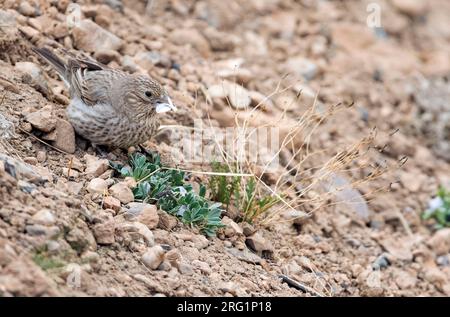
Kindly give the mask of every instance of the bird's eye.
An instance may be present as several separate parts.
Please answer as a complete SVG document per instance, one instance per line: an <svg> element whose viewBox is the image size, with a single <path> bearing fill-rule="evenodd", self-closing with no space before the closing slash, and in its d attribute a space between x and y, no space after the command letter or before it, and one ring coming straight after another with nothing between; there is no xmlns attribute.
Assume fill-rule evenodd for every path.
<svg viewBox="0 0 450 317"><path fill-rule="evenodd" d="M151 96L152 98L152 93L150 91L146 91L145 93L146 97L150 98Z"/></svg>

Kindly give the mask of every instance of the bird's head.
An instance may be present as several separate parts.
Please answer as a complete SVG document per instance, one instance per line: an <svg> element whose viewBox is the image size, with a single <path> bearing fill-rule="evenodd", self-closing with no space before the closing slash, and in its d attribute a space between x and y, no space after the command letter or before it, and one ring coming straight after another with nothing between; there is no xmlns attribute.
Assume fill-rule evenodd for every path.
<svg viewBox="0 0 450 317"><path fill-rule="evenodd" d="M150 115L156 113L162 113L170 111L176 111L177 109L172 102L167 92L160 83L148 77L144 76L137 76L133 82L132 86L134 86L131 90L133 93L127 98L128 104L133 104L141 113L145 113Z"/></svg>

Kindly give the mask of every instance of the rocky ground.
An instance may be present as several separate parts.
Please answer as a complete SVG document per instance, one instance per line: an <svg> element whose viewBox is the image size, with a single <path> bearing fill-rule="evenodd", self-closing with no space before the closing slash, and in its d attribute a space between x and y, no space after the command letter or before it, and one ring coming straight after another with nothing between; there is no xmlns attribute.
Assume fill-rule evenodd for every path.
<svg viewBox="0 0 450 317"><path fill-rule="evenodd" d="M206 296L450 296L450 229L433 230L432 222L424 222L420 216L440 184L450 188L449 97L450 54L449 3L445 0L426 1L392 0L376 1L381 11L380 25L374 29L367 26L369 1L251 0L154 1L122 0L79 1L83 20L75 27L68 18L74 15L72 1L17 0L0 0L0 296ZM279 134L288 133L290 126L314 102L324 108L340 102L354 106L329 118L308 141L312 148L333 151L341 145L355 142L377 127L374 151L354 160L359 167L367 159L394 167L386 174L357 185L358 207L347 204L330 204L314 211L309 218L300 222L286 214L264 225L258 222L251 226L225 218L226 227L214 238L208 238L152 205L134 203L130 188L134 182L116 178L106 160L99 157L86 142L77 138L65 115L69 95L60 78L31 51L32 45L81 50L105 64L134 73L146 73L163 82L180 111L164 117L164 125L192 126L196 118L220 127L234 126L236 116L249 114L248 108L263 101L264 106L250 123L255 126L262 125L287 112ZM164 153L172 148L167 133L162 133L147 146ZM342 179L363 177L369 168L361 168L341 174ZM124 153L111 153L108 158L126 160ZM277 89L280 82L284 92L263 100ZM280 275L297 282L297 287L284 282ZM312 212L306 204L303 212Z"/></svg>

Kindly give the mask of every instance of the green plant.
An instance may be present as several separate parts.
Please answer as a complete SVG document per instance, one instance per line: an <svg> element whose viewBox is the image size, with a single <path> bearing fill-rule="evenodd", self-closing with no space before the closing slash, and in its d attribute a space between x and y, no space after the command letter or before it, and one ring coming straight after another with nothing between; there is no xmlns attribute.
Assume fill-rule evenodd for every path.
<svg viewBox="0 0 450 317"><path fill-rule="evenodd" d="M185 173L179 170L167 168L162 166L159 155L155 154L148 157L141 154L135 154L130 157L129 166L122 166L111 162L111 166L119 172L124 177L132 177L137 181L137 185L133 190L135 200L145 202L156 204L160 208L165 211L180 218L183 223L196 226L206 235L210 236L214 236L218 228L223 227L220 216L222 212L220 203L212 203L205 198L206 188L201 184L199 193L195 192L191 184L185 182Z"/></svg>
<svg viewBox="0 0 450 317"><path fill-rule="evenodd" d="M427 220L433 218L437 221L436 228L450 227L450 191L447 191L444 187L440 187L437 193L437 197L430 201L429 207L423 214L423 219Z"/></svg>
<svg viewBox="0 0 450 317"><path fill-rule="evenodd" d="M44 253L35 253L32 258L35 263L44 270L47 270L59 268L65 266L65 263L61 260L57 258L53 257L50 256Z"/></svg>
<svg viewBox="0 0 450 317"><path fill-rule="evenodd" d="M240 195L241 177L239 176L214 175L209 178L208 187L210 191L210 195L211 199L215 201L220 202L224 205L226 210L228 210L233 197L234 196L235 200ZM217 162L212 162L211 165L212 171L216 173L230 173L231 171L228 165Z"/></svg>
<svg viewBox="0 0 450 317"><path fill-rule="evenodd" d="M257 184L255 177L229 176L223 174L234 174L229 165L217 162L213 162L211 166L214 173L218 173L218 175L211 175L208 185L210 192L210 196L212 200L220 202L228 209L231 203L234 202L234 206L241 211L242 220L251 223L259 216L263 214L280 201L276 196L264 195L257 190Z"/></svg>

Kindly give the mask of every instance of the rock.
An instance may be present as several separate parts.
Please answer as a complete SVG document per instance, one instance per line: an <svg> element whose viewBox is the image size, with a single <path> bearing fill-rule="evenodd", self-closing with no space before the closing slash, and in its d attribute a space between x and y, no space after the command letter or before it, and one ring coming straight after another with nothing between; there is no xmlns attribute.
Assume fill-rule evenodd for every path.
<svg viewBox="0 0 450 317"><path fill-rule="evenodd" d="M303 57L299 56L298 57L294 57L289 59L284 66L284 69L289 72L294 72L300 76L307 80L311 80L315 78L319 71L318 66L312 61Z"/></svg>
<svg viewBox="0 0 450 317"><path fill-rule="evenodd" d="M236 109L245 109L249 107L251 103L251 99L248 90L243 87L239 85L234 83L230 83L230 84L226 86L228 99L232 107Z"/></svg>
<svg viewBox="0 0 450 317"><path fill-rule="evenodd" d="M58 253L61 247L61 244L58 242L54 240L49 240L48 242L47 240L46 247L47 251L51 253L56 254Z"/></svg>
<svg viewBox="0 0 450 317"><path fill-rule="evenodd" d="M57 148L68 153L72 154L76 151L75 138L75 132L72 126L68 121L57 118L56 127L55 129L56 133L56 139L53 144Z"/></svg>
<svg viewBox="0 0 450 317"><path fill-rule="evenodd" d="M130 189L136 188L137 184L136 180L132 177L126 177L124 180L124 181Z"/></svg>
<svg viewBox="0 0 450 317"><path fill-rule="evenodd" d="M26 233L32 236L45 236L49 238L55 237L61 233L60 229L56 226L52 226L48 227L43 225L36 224L34 225L29 225L25 227Z"/></svg>
<svg viewBox="0 0 450 317"><path fill-rule="evenodd" d="M264 25L268 28L270 34L277 37L288 40L292 38L295 32L297 21L297 16L294 12L282 11L266 17L264 21Z"/></svg>
<svg viewBox="0 0 450 317"><path fill-rule="evenodd" d="M119 62L121 58L121 56L117 51L104 49L98 51L94 54L94 58L101 63L105 64L106 65L111 62L114 61Z"/></svg>
<svg viewBox="0 0 450 317"><path fill-rule="evenodd" d="M197 29L187 29L177 28L169 35L169 39L173 44L178 45L184 45L188 44L198 51L201 55L205 57L209 55L210 49L208 41L205 38Z"/></svg>
<svg viewBox="0 0 450 317"><path fill-rule="evenodd" d="M205 236L201 235L195 235L193 239L194 245L198 250L203 249L209 246L209 242L207 238Z"/></svg>
<svg viewBox="0 0 450 317"><path fill-rule="evenodd" d="M400 270L395 272L394 278L395 282L400 289L406 290L411 289L416 286L417 280L416 276L415 276L411 274L406 271L402 271Z"/></svg>
<svg viewBox="0 0 450 317"><path fill-rule="evenodd" d="M359 191L353 188L349 181L344 176L336 174L331 172L328 178L323 181L323 185L327 191L332 192L336 197L338 202L344 204L355 211L358 216L366 223L370 220L371 213L369 209L366 201Z"/></svg>
<svg viewBox="0 0 450 317"><path fill-rule="evenodd" d="M372 265L372 267L374 270L378 270L382 269L387 268L390 264L388 257L386 254L381 254L374 262Z"/></svg>
<svg viewBox="0 0 450 317"><path fill-rule="evenodd" d="M87 249L96 250L97 246L95 238L92 233L84 222L80 221L78 222L79 228L78 226L71 229L65 236L66 241L70 244L70 246L80 254Z"/></svg>
<svg viewBox="0 0 450 317"><path fill-rule="evenodd" d="M402 171L400 175L400 180L404 187L408 189L410 192L414 193L418 192L421 188L424 181L426 181L427 177L426 175L421 175L419 171L418 170L419 174L417 173L412 172Z"/></svg>
<svg viewBox="0 0 450 317"><path fill-rule="evenodd" d="M208 27L202 32L203 34L209 42L210 46L213 51L232 51L237 45L240 41L240 38L232 35L233 34L218 31L218 30L212 27Z"/></svg>
<svg viewBox="0 0 450 317"><path fill-rule="evenodd" d="M237 294L238 286L236 283L230 281L228 282L223 282L219 283L218 288L220 290L225 293L229 293L233 295L235 295Z"/></svg>
<svg viewBox="0 0 450 317"><path fill-rule="evenodd" d="M157 269L162 262L164 261L165 257L165 252L163 248L161 246L157 245L148 249L147 252L144 253L142 257L142 261L144 265L153 270Z"/></svg>
<svg viewBox="0 0 450 317"><path fill-rule="evenodd" d="M86 161L86 166L85 173L90 176L97 177L104 173L109 167L109 163L107 159L98 159L97 157L87 154L83 157Z"/></svg>
<svg viewBox="0 0 450 317"><path fill-rule="evenodd" d="M159 219L158 228L160 228L169 231L173 229L177 224L178 222L176 217L172 216L167 213L163 211L159 211L161 212L158 212L160 221Z"/></svg>
<svg viewBox="0 0 450 317"><path fill-rule="evenodd" d="M90 193L105 194L103 193L107 192L108 186L107 182L104 180L100 178L93 178L89 183L87 187L87 191Z"/></svg>
<svg viewBox="0 0 450 317"><path fill-rule="evenodd" d="M406 261L412 261L413 257L413 255L411 251L410 241L403 239L386 238L382 240L381 239L380 243L387 252L388 252L397 259L399 260Z"/></svg>
<svg viewBox="0 0 450 317"><path fill-rule="evenodd" d="M137 222L138 221L144 224L150 229L155 229L157 226L159 222L159 218L157 210L157 206L149 204L145 204L141 212L137 218Z"/></svg>
<svg viewBox="0 0 450 317"><path fill-rule="evenodd" d="M25 119L35 128L42 131L46 132L50 132L56 128L57 122L56 118L53 116L53 112L52 107L48 105L37 111L26 115Z"/></svg>
<svg viewBox="0 0 450 317"><path fill-rule="evenodd" d="M119 200L111 196L107 196L103 199L103 203L102 205L104 209L111 209L115 211L115 212L119 212L121 209L121 204Z"/></svg>
<svg viewBox="0 0 450 317"><path fill-rule="evenodd" d="M442 290L447 281L447 277L445 273L443 271L436 267L428 267L423 269L423 276L425 280L432 284L439 289Z"/></svg>
<svg viewBox="0 0 450 317"><path fill-rule="evenodd" d="M246 222L243 222L242 225L242 230L244 235L246 236L250 236L255 233L256 229L250 224Z"/></svg>
<svg viewBox="0 0 450 317"><path fill-rule="evenodd" d="M173 250L169 250L166 254L165 259L168 260L171 265L177 268L182 258L181 254L180 253L177 249L171 249Z"/></svg>
<svg viewBox="0 0 450 317"><path fill-rule="evenodd" d="M227 237L231 237L235 235L243 235L243 229L236 223L233 220L226 216L225 215L222 219L222 222L225 226L225 232L224 232Z"/></svg>
<svg viewBox="0 0 450 317"><path fill-rule="evenodd" d="M122 182L114 185L109 190L112 196L118 199L121 203L126 204L134 201L134 197L133 193L126 183Z"/></svg>
<svg viewBox="0 0 450 317"><path fill-rule="evenodd" d="M391 0L391 2L396 9L402 13L412 17L417 17L425 15L427 11L427 1L423 0Z"/></svg>
<svg viewBox="0 0 450 317"><path fill-rule="evenodd" d="M254 250L257 254L261 256L264 255L268 255L270 256L273 252L273 248L272 246L260 233L256 232L251 236L247 237L245 242L247 246Z"/></svg>
<svg viewBox="0 0 450 317"><path fill-rule="evenodd" d="M114 243L115 241L115 235L114 237L115 229L115 221L113 220L109 220L102 223L96 224L93 229L93 232L97 243L103 245L109 245Z"/></svg>
<svg viewBox="0 0 450 317"><path fill-rule="evenodd" d="M42 209L32 216L34 217L31 218L33 219L35 223L44 225L49 226L51 226L55 224L56 223L56 219L52 212L50 210L46 209Z"/></svg>
<svg viewBox="0 0 450 317"><path fill-rule="evenodd" d="M15 65L15 69L23 73L22 81L27 84L29 84L34 88L45 96L48 97L52 96L52 92L48 85L47 79L46 79L44 74L39 66L31 62L17 62ZM42 130L45 131L47 130Z"/></svg>
<svg viewBox="0 0 450 317"><path fill-rule="evenodd" d="M95 263L99 262L100 258L100 255L94 251L88 250L81 254L81 259L84 261L82 262Z"/></svg>
<svg viewBox="0 0 450 317"><path fill-rule="evenodd" d="M132 233L135 232L145 240L147 246L154 246L155 243L153 234L147 226L139 222L134 222L130 223L125 223L120 225L119 230L119 231Z"/></svg>
<svg viewBox="0 0 450 317"><path fill-rule="evenodd" d="M194 272L193 267L189 264L186 262L183 261L178 264L178 269L180 273L184 275L188 275L188 276L193 274Z"/></svg>
<svg viewBox="0 0 450 317"><path fill-rule="evenodd" d="M39 12L37 7L33 7L28 1L21 1L21 2L18 8L18 12L22 14L23 15L30 17L34 17L38 15L39 13Z"/></svg>
<svg viewBox="0 0 450 317"><path fill-rule="evenodd" d="M257 107L258 105L258 109L260 109L264 111L272 111L274 107L275 106L273 102L270 98L259 92L255 91L251 91L250 90L249 95L251 99L251 106L253 107Z"/></svg>
<svg viewBox="0 0 450 317"><path fill-rule="evenodd" d="M123 41L115 35L99 26L94 22L88 19L85 19L80 21L79 25L75 26L72 32L74 41L74 46L78 49L83 50L89 52L95 52L107 50L111 50L116 51L120 49L123 45Z"/></svg>
<svg viewBox="0 0 450 317"><path fill-rule="evenodd" d="M251 252L247 249L241 250L239 250L235 248L229 248L231 249L227 249L227 252L234 256L238 259L245 262L253 264L259 264L263 261L261 257ZM224 242L228 242L230 241L226 241Z"/></svg>
<svg viewBox="0 0 450 317"><path fill-rule="evenodd" d="M443 228L434 233L434 235L429 239L427 243L436 254L437 255L443 255L449 253L450 253L450 228Z"/></svg>
<svg viewBox="0 0 450 317"><path fill-rule="evenodd" d="M26 157L22 159L24 160L23 161L28 164L33 165L37 165L38 161L37 158L33 157Z"/></svg>
<svg viewBox="0 0 450 317"><path fill-rule="evenodd" d="M192 263L193 267L197 268L198 269L203 273L207 275L211 274L212 272L212 271L208 263L197 260L194 260Z"/></svg>
<svg viewBox="0 0 450 317"><path fill-rule="evenodd" d="M136 63L137 64L144 69L150 69L154 67L152 66L159 66L168 68L171 66L171 62L170 58L166 56L154 51L149 51L151 52L140 52L135 55L133 59Z"/></svg>

